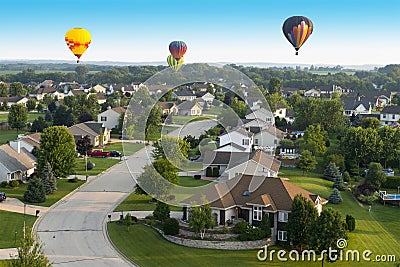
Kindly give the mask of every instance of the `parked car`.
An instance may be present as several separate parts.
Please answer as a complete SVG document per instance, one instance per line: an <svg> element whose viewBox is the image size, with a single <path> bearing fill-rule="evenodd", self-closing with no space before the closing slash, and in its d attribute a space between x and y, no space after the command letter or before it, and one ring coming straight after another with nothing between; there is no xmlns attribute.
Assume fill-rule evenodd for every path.
<svg viewBox="0 0 400 267"><path fill-rule="evenodd" d="M110 156L113 157L121 157L122 155L122 153L116 150L110 150L112 151L108 151L110 152Z"/></svg>
<svg viewBox="0 0 400 267"><path fill-rule="evenodd" d="M0 202L6 200L6 196L5 192L0 192Z"/></svg>
<svg viewBox="0 0 400 267"><path fill-rule="evenodd" d="M108 151L103 151L99 149L95 150L93 150L90 155L92 157L101 157L105 158L106 157L110 157L110 152Z"/></svg>

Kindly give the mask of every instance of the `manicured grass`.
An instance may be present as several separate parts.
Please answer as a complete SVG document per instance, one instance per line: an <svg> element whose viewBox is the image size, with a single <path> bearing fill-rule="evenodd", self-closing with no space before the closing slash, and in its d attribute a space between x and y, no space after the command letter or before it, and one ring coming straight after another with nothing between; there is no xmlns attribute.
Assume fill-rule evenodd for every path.
<svg viewBox="0 0 400 267"><path fill-rule="evenodd" d="M167 125L163 125L162 128L162 133L166 133L167 134L179 128L179 127Z"/></svg>
<svg viewBox="0 0 400 267"><path fill-rule="evenodd" d="M29 112L28 115L28 120L26 121L31 122L32 122L37 118L40 116L44 117L46 115L43 113L33 112ZM8 113L0 113L0 122L7 122L8 120Z"/></svg>
<svg viewBox="0 0 400 267"><path fill-rule="evenodd" d="M15 240L17 241L23 237L24 214L5 211L0 210L0 248L9 248L16 247ZM29 215L25 215L25 220L27 229L31 229L37 217Z"/></svg>
<svg viewBox="0 0 400 267"><path fill-rule="evenodd" d="M203 110L203 114L206 115L215 115L217 116L221 114L224 109L222 106L211 106L209 110Z"/></svg>
<svg viewBox="0 0 400 267"><path fill-rule="evenodd" d="M17 131L18 130L0 130L0 145L4 144L10 141L16 140L18 136ZM23 131L19 131L19 134L23 134L25 132Z"/></svg>
<svg viewBox="0 0 400 267"><path fill-rule="evenodd" d="M104 151L116 150L122 153L127 156L129 156L135 153L139 150L145 147L145 145L143 144L139 144L128 142L114 142L108 145L107 145Z"/></svg>
<svg viewBox="0 0 400 267"><path fill-rule="evenodd" d="M321 262L296 262L292 261L282 262L278 262L276 252L274 255L274 261L259 262L257 256L258 249L233 251L190 248L168 242L156 231L140 223L130 226L129 232L126 226L121 226L114 222L107 224L109 234L113 243L118 247L123 254L142 267L172 266L177 267L184 267L191 266L195 267L212 266L292 266L317 267L321 266ZM387 264L370 262L338 262L332 263L325 262L325 266L345 267L352 266L358 267L395 266L392 262ZM282 248L276 247L269 247L269 252L273 249L278 250ZM288 253L284 257L288 258Z"/></svg>
<svg viewBox="0 0 400 267"><path fill-rule="evenodd" d="M8 267L9 265L10 260L0 260L0 267Z"/></svg>
<svg viewBox="0 0 400 267"><path fill-rule="evenodd" d="M95 176L106 170L121 161L119 159L109 158L100 158L92 157L94 158L89 157L88 160L95 164L94 168L92 170L88 170L86 174L85 162L85 158L77 158L76 160L75 169L75 173L78 175L84 175Z"/></svg>
<svg viewBox="0 0 400 267"><path fill-rule="evenodd" d="M116 208L114 211L118 212L119 211L152 211L154 210L156 206L156 202L152 201L152 197L147 195L140 195L133 192L118 206ZM170 206L170 210L173 211L182 211L181 207L174 206Z"/></svg>
<svg viewBox="0 0 400 267"><path fill-rule="evenodd" d="M339 211L344 217L350 213L356 220L356 231L349 233L349 249L358 249L362 250L369 249L375 254L396 254L400 249L400 227L398 227L400 212L400 207L384 206L380 204L373 205L372 210L369 214L367 206L360 206L354 199L352 195L349 191L341 192L343 203L335 205L328 203L325 207L331 207ZM325 198L328 198L332 190L332 182L322 179L322 175L317 173L312 172L306 173L304 177L301 170L295 169L281 168L280 177L289 177L291 182L311 192L316 193Z"/></svg>
<svg viewBox="0 0 400 267"><path fill-rule="evenodd" d="M208 184L210 181L198 179L194 179L194 177L192 176L179 176L179 185L185 187L196 187Z"/></svg>
<svg viewBox="0 0 400 267"><path fill-rule="evenodd" d="M68 182L68 180L66 179L58 179L57 182L57 190L54 194L46 195L46 201L42 203L29 203L25 201L23 197L25 190L26 192L27 184L20 184L18 188L0 188L0 191L2 191L6 192L7 197L17 198L18 199L25 203L30 204L41 206L49 207L51 206L66 195L84 183L84 181L78 180L78 181L74 183Z"/></svg>

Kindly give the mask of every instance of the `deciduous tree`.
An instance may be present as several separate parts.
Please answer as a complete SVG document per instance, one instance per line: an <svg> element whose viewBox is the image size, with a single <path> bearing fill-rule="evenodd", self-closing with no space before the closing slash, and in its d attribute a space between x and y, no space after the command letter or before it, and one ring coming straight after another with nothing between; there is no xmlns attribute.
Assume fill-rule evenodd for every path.
<svg viewBox="0 0 400 267"><path fill-rule="evenodd" d="M17 132L21 129L25 127L27 122L28 116L28 110L24 105L20 104L15 104L11 106L8 116L8 122L10 126L10 127L18 129L17 130Z"/></svg>

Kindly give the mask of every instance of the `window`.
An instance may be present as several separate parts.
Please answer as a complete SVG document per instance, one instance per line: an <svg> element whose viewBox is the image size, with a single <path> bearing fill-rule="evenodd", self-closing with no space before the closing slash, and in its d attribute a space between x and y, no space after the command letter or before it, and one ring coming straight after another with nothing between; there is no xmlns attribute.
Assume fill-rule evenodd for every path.
<svg viewBox="0 0 400 267"><path fill-rule="evenodd" d="M258 144L258 139L255 139L254 141L257 146Z"/></svg>
<svg viewBox="0 0 400 267"><path fill-rule="evenodd" d="M261 221L262 219L262 207L260 206L254 206L253 209L253 220L257 221Z"/></svg>
<svg viewBox="0 0 400 267"><path fill-rule="evenodd" d="M278 231L278 241L287 241L287 231Z"/></svg>
<svg viewBox="0 0 400 267"><path fill-rule="evenodd" d="M382 117L385 118L386 118L386 114L383 114Z"/></svg>
<svg viewBox="0 0 400 267"><path fill-rule="evenodd" d="M286 212L281 212L280 210L279 215L278 221L281 222L287 222L288 220L288 213Z"/></svg>
<svg viewBox="0 0 400 267"><path fill-rule="evenodd" d="M242 145L249 145L249 139L242 139Z"/></svg>
<svg viewBox="0 0 400 267"><path fill-rule="evenodd" d="M395 115L393 113L392 118L393 119L395 119Z"/></svg>
<svg viewBox="0 0 400 267"><path fill-rule="evenodd" d="M101 116L101 121L107 121L107 117L103 116Z"/></svg>

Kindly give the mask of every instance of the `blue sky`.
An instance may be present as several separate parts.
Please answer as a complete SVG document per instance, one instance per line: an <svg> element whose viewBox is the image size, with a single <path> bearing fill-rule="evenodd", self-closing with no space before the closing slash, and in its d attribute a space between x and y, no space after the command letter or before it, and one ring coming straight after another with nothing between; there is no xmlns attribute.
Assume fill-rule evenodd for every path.
<svg viewBox="0 0 400 267"><path fill-rule="evenodd" d="M400 14L400 0L338 0L334 1L318 0L299 1L253 0L242 1L232 0L199 0L195 1L129 0L2 0L0 59L52 59L75 60L64 42L64 32L73 27L84 27L92 33L92 44L82 57L82 61L118 61L139 62L164 61L168 55L168 43L173 40L184 40L189 47L185 57L186 62L262 62L353 65L364 64L387 64L400 63L400 39L398 18ZM303 15L308 17L314 22L314 32L300 50L300 56L294 56L294 50L284 37L281 28L285 19L294 15Z"/></svg>

